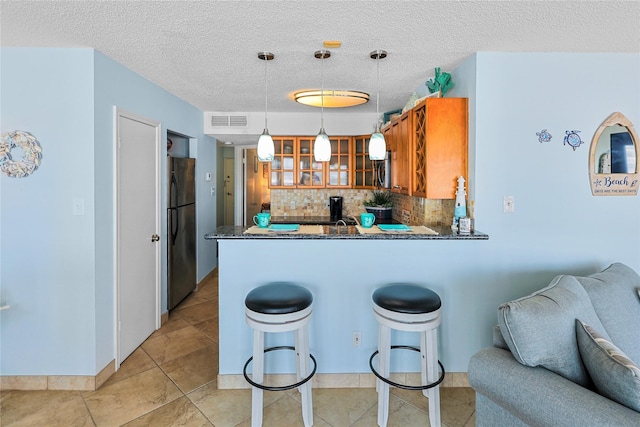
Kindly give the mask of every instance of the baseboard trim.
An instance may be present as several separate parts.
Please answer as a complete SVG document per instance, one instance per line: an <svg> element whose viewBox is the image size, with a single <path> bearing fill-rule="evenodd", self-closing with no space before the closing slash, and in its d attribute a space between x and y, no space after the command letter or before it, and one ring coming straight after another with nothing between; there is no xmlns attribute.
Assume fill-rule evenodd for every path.
<svg viewBox="0 0 640 427"><path fill-rule="evenodd" d="M375 388L376 377L371 373L343 373L341 374L317 374L312 378L313 388ZM235 374L228 374L226 375L218 375L217 380L218 389L246 389L250 388L243 375ZM468 380L468 376L466 372L447 372L443 381L440 387L470 387ZM269 374L265 376L265 382L271 385L278 386L295 383L295 374ZM420 384L420 373L397 373L392 375L392 380L401 383L411 385L416 385Z"/></svg>
<svg viewBox="0 0 640 427"><path fill-rule="evenodd" d="M202 280L197 283L198 288L199 287L201 283L202 283L211 279L216 275L218 274L217 269L217 267L216 267L208 273Z"/></svg>
<svg viewBox="0 0 640 427"><path fill-rule="evenodd" d="M115 360L113 360L95 376L75 376L71 375L61 376L0 376L0 391L14 390L31 391L37 390L66 391L96 391L115 371Z"/></svg>
<svg viewBox="0 0 640 427"><path fill-rule="evenodd" d="M95 391L99 388L116 372L116 368L115 359L114 359L97 374L95 378Z"/></svg>

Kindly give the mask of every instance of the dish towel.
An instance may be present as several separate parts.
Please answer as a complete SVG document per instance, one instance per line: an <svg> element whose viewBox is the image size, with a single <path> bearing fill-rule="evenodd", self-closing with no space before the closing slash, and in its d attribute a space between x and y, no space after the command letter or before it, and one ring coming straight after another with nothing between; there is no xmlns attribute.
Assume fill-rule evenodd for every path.
<svg viewBox="0 0 640 427"><path fill-rule="evenodd" d="M276 231L272 231L267 228L260 228L256 226L253 226L245 230L243 234L260 234L264 235L275 234L281 234L285 233L288 234L292 233L299 234L324 234L323 226L319 225L300 225L299 230L295 231L280 230Z"/></svg>
<svg viewBox="0 0 640 427"><path fill-rule="evenodd" d="M358 231L362 234L421 234L438 235L439 233L425 226L410 226L411 230L405 230L393 231L395 230L384 231L380 229L376 226L369 228L365 228L359 225L355 227L357 227Z"/></svg>

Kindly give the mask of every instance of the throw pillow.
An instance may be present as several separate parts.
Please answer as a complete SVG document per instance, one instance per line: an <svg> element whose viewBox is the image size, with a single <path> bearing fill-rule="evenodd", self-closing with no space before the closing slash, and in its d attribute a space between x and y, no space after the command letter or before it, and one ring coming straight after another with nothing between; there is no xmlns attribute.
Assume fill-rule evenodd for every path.
<svg viewBox="0 0 640 427"><path fill-rule="evenodd" d="M598 333L595 329L579 320L576 320L576 333L581 356L598 392L603 395L615 401L636 411L640 411L640 368L617 347Z"/></svg>
<svg viewBox="0 0 640 427"><path fill-rule="evenodd" d="M583 319L601 330L604 330L593 308L586 292L574 276L562 275L556 277L549 286L531 295L500 305L498 311L498 322L504 338L515 359L524 365L532 367L541 366L585 387L591 387L591 382L580 357L576 340L575 323L576 318Z"/></svg>
<svg viewBox="0 0 640 427"><path fill-rule="evenodd" d="M640 276L631 268L621 263L614 263L602 271L586 277L576 277L589 296L594 309L610 339L633 360L640 361L640 307L637 290L640 286ZM601 331L602 329L583 318L582 320Z"/></svg>

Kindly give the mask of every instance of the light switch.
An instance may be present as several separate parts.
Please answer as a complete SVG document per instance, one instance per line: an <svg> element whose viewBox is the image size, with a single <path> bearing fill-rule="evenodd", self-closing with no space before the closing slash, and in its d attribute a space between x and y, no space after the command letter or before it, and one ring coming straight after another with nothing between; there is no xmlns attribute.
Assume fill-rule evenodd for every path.
<svg viewBox="0 0 640 427"><path fill-rule="evenodd" d="M506 213L513 213L515 209L514 202L514 196L504 196L503 203L503 212Z"/></svg>
<svg viewBox="0 0 640 427"><path fill-rule="evenodd" d="M80 198L74 198L72 202L72 211L74 216L80 216L84 215L84 199Z"/></svg>
<svg viewBox="0 0 640 427"><path fill-rule="evenodd" d="M211 181L212 179L212 174L211 172L207 172L205 175L205 180L207 181Z"/></svg>

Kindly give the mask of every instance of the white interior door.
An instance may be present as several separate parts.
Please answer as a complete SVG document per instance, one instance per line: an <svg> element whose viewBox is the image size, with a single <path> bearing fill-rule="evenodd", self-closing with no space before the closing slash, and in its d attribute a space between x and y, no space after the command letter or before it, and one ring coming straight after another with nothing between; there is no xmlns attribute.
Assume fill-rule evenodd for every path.
<svg viewBox="0 0 640 427"><path fill-rule="evenodd" d="M148 336L160 327L160 245L159 241L160 227L160 124L156 122L116 109L115 114L116 156L116 337L116 366L120 365Z"/></svg>

